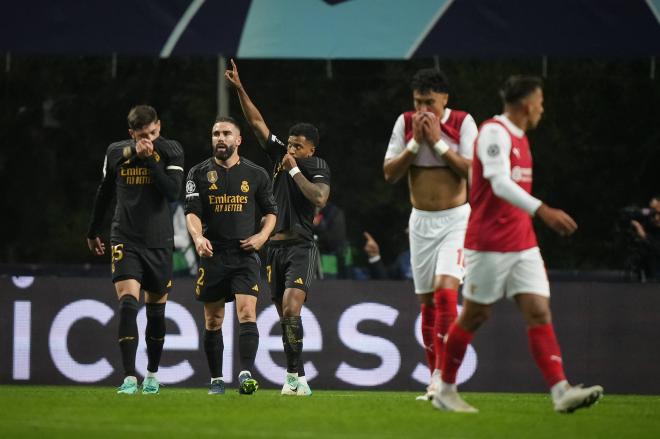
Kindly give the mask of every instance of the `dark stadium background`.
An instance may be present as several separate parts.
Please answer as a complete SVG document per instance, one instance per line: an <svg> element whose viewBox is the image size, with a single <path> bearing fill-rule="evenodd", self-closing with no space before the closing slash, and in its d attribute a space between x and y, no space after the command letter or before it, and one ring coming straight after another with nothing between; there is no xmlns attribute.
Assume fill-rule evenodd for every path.
<svg viewBox="0 0 660 439"><path fill-rule="evenodd" d="M363 246L362 230L369 230L380 243L386 260L406 246L403 232L410 209L405 181L391 187L382 178L382 159L396 115L412 106L407 80L417 68L439 65L448 75L452 86L450 106L471 111L478 123L501 110L496 89L511 72L545 76L545 115L539 128L530 133L535 161L535 194L552 205L563 208L575 217L581 229L571 239L558 239L543 226L537 229L549 269L592 270L626 268L630 239L619 215L620 209L631 204L645 205L651 196L660 191L660 87L650 58L610 59L532 58L513 60L449 60L428 58L403 61L237 60L242 81L274 131L284 137L289 126L296 121L311 121L321 129L321 145L317 153L328 161L334 173L331 200L346 211L350 242L359 250ZM209 130L217 108L218 58L178 57L173 59L119 56L114 65L112 56L53 56L13 55L0 70L0 184L3 216L0 231L0 263L72 264L104 262L90 256L83 239L107 144L126 137L126 115L132 104L149 103L159 109L164 135L181 141L186 150L186 169L209 155ZM270 166L250 130L244 125L242 154L265 167ZM229 113L243 122L238 102L231 90Z"/></svg>

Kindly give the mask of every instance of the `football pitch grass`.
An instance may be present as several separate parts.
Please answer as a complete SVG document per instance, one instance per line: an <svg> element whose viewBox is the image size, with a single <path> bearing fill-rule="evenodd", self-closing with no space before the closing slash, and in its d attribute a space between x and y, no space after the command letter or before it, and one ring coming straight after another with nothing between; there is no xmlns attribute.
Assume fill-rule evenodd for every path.
<svg viewBox="0 0 660 439"><path fill-rule="evenodd" d="M660 438L660 396L606 395L598 405L566 415L553 412L548 394L464 393L465 399L481 410L479 414L461 414L441 412L432 408L430 403L415 400L416 393L376 391L316 391L312 397L282 397L277 390L259 390L254 396L238 395L235 389L228 389L225 395L207 395L205 388L161 388L161 395L116 395L113 387L62 386L0 386L0 438L53 437L74 438L129 437L308 438L477 438L551 438L556 439L579 438Z"/></svg>

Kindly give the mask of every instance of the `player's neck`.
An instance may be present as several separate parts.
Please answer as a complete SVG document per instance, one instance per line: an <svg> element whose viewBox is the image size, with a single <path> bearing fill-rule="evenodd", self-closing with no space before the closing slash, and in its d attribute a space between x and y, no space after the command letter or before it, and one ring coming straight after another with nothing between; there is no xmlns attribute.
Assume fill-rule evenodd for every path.
<svg viewBox="0 0 660 439"><path fill-rule="evenodd" d="M216 164L220 166L225 168L229 168L233 166L239 162L240 158L238 154L234 154L231 156L226 160L221 160L215 157L214 158Z"/></svg>
<svg viewBox="0 0 660 439"><path fill-rule="evenodd" d="M505 110L503 115L513 123L513 124L524 132L526 132L528 127L528 123L529 121L527 115L521 113L514 110Z"/></svg>

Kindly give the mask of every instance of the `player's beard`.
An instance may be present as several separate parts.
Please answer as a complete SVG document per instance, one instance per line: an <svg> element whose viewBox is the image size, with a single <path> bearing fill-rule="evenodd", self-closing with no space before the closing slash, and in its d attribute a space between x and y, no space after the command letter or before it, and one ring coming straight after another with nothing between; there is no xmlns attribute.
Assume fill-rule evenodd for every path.
<svg viewBox="0 0 660 439"><path fill-rule="evenodd" d="M214 148L214 157L219 160L224 161L228 160L232 155L237 147L234 145L226 145L226 148L223 150L219 149L217 145Z"/></svg>

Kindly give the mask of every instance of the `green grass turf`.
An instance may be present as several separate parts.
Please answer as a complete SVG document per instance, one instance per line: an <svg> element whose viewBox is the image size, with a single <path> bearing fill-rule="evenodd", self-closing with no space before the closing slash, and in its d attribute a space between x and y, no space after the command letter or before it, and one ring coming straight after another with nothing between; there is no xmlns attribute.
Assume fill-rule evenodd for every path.
<svg viewBox="0 0 660 439"><path fill-rule="evenodd" d="M109 387L31 386L0 386L0 437L76 438L122 437L159 438L171 437L310 438L443 438L551 438L556 439L579 438L660 438L660 396L606 395L598 405L566 416L553 412L549 397L543 394L464 393L465 399L480 409L480 414L460 414L441 412L432 408L431 404L413 400L417 393L366 391L316 391L312 397L282 397L277 390L261 390L251 396L238 395L232 388L225 395L209 396L203 388L161 388L161 395L116 395L114 389Z"/></svg>

